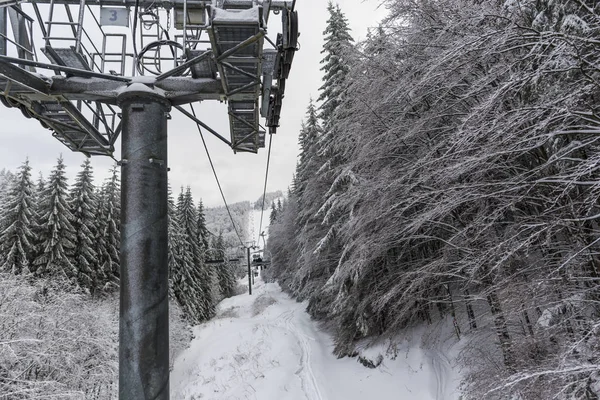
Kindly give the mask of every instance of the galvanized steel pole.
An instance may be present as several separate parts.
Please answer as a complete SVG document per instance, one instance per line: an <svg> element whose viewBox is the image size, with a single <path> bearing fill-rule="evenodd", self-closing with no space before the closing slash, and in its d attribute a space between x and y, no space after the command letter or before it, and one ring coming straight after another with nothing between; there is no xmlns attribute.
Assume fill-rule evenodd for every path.
<svg viewBox="0 0 600 400"><path fill-rule="evenodd" d="M171 105L147 87L138 86L136 90L127 90L117 100L122 109L123 130L122 137L122 161L120 285L120 295L119 400L169 400L169 335L168 316L167 201L167 116Z"/></svg>
<svg viewBox="0 0 600 400"><path fill-rule="evenodd" d="M250 254L250 247L247 247L247 254L248 272L248 277L249 291L249 295L252 295L252 284L251 273Z"/></svg>

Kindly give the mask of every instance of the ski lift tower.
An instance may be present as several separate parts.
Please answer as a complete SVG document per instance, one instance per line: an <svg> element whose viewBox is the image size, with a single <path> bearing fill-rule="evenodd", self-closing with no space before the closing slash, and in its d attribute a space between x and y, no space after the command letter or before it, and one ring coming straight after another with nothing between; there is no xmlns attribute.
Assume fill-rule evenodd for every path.
<svg viewBox="0 0 600 400"><path fill-rule="evenodd" d="M177 109L238 152L256 153L265 146L265 133L274 134L278 126L285 86L297 46L298 22L295 1L260 0L0 0L0 101L5 107L19 108L25 118L37 119L42 127L71 150L85 154L113 157L117 140L121 137L122 211L120 310L119 399L169 399L169 385L167 227L167 122L172 108ZM229 138L220 135L182 106L208 100L226 101L230 128ZM282 32L272 39L266 35L270 14L281 15ZM266 118L265 129L260 123L260 117Z"/></svg>

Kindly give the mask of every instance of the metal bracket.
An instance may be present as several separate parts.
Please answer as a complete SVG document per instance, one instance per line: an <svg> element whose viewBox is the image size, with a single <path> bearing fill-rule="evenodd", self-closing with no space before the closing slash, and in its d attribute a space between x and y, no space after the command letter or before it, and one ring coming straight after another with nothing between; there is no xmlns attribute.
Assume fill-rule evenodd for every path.
<svg viewBox="0 0 600 400"><path fill-rule="evenodd" d="M161 160L156 158L150 157L149 159L149 163L151 163L158 164L162 166L165 163L164 160Z"/></svg>

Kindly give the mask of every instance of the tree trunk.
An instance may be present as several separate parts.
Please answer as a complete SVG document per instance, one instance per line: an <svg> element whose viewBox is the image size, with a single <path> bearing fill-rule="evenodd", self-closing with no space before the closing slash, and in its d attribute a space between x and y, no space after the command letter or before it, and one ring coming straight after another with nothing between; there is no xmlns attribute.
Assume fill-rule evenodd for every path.
<svg viewBox="0 0 600 400"><path fill-rule="evenodd" d="M522 314L526 329L526 333L527 332L532 336L534 336L533 326L532 325L526 309L524 304L522 304Z"/></svg>
<svg viewBox="0 0 600 400"><path fill-rule="evenodd" d="M477 329L476 319L475 315L470 299L470 294L468 290L469 289L465 289L465 302L467 314L468 316L470 329L473 330Z"/></svg>
<svg viewBox="0 0 600 400"><path fill-rule="evenodd" d="M507 326L506 319L501 308L500 302L496 293L493 290L487 297L488 302L493 316L497 334L503 355L504 363L509 370L513 370L513 358L511 352L511 341Z"/></svg>

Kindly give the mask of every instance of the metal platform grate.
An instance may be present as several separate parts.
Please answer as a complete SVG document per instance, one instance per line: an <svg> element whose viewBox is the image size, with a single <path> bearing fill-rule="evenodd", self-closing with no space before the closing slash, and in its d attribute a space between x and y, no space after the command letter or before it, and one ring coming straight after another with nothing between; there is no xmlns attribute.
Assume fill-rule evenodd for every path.
<svg viewBox="0 0 600 400"><path fill-rule="evenodd" d="M226 2L222 5L225 9L215 10L209 31L212 47L217 61L223 87L229 102L228 108L230 121L231 142L234 151L252 152L256 153L260 147L264 147L264 134L261 141L259 118L258 99L261 90L260 79L262 72L262 51L263 43L262 8L257 6L249 8L241 8L240 3Z"/></svg>
<svg viewBox="0 0 600 400"><path fill-rule="evenodd" d="M217 69L217 65L213 58L206 58L191 66L191 73L194 78L205 78L216 79ZM197 50L187 50L187 58L192 59L202 54L205 51Z"/></svg>
<svg viewBox="0 0 600 400"><path fill-rule="evenodd" d="M46 46L42 50L50 60L54 62L55 64L84 70L91 70L87 62L82 54L77 52L74 46L67 48L54 48L50 46Z"/></svg>

